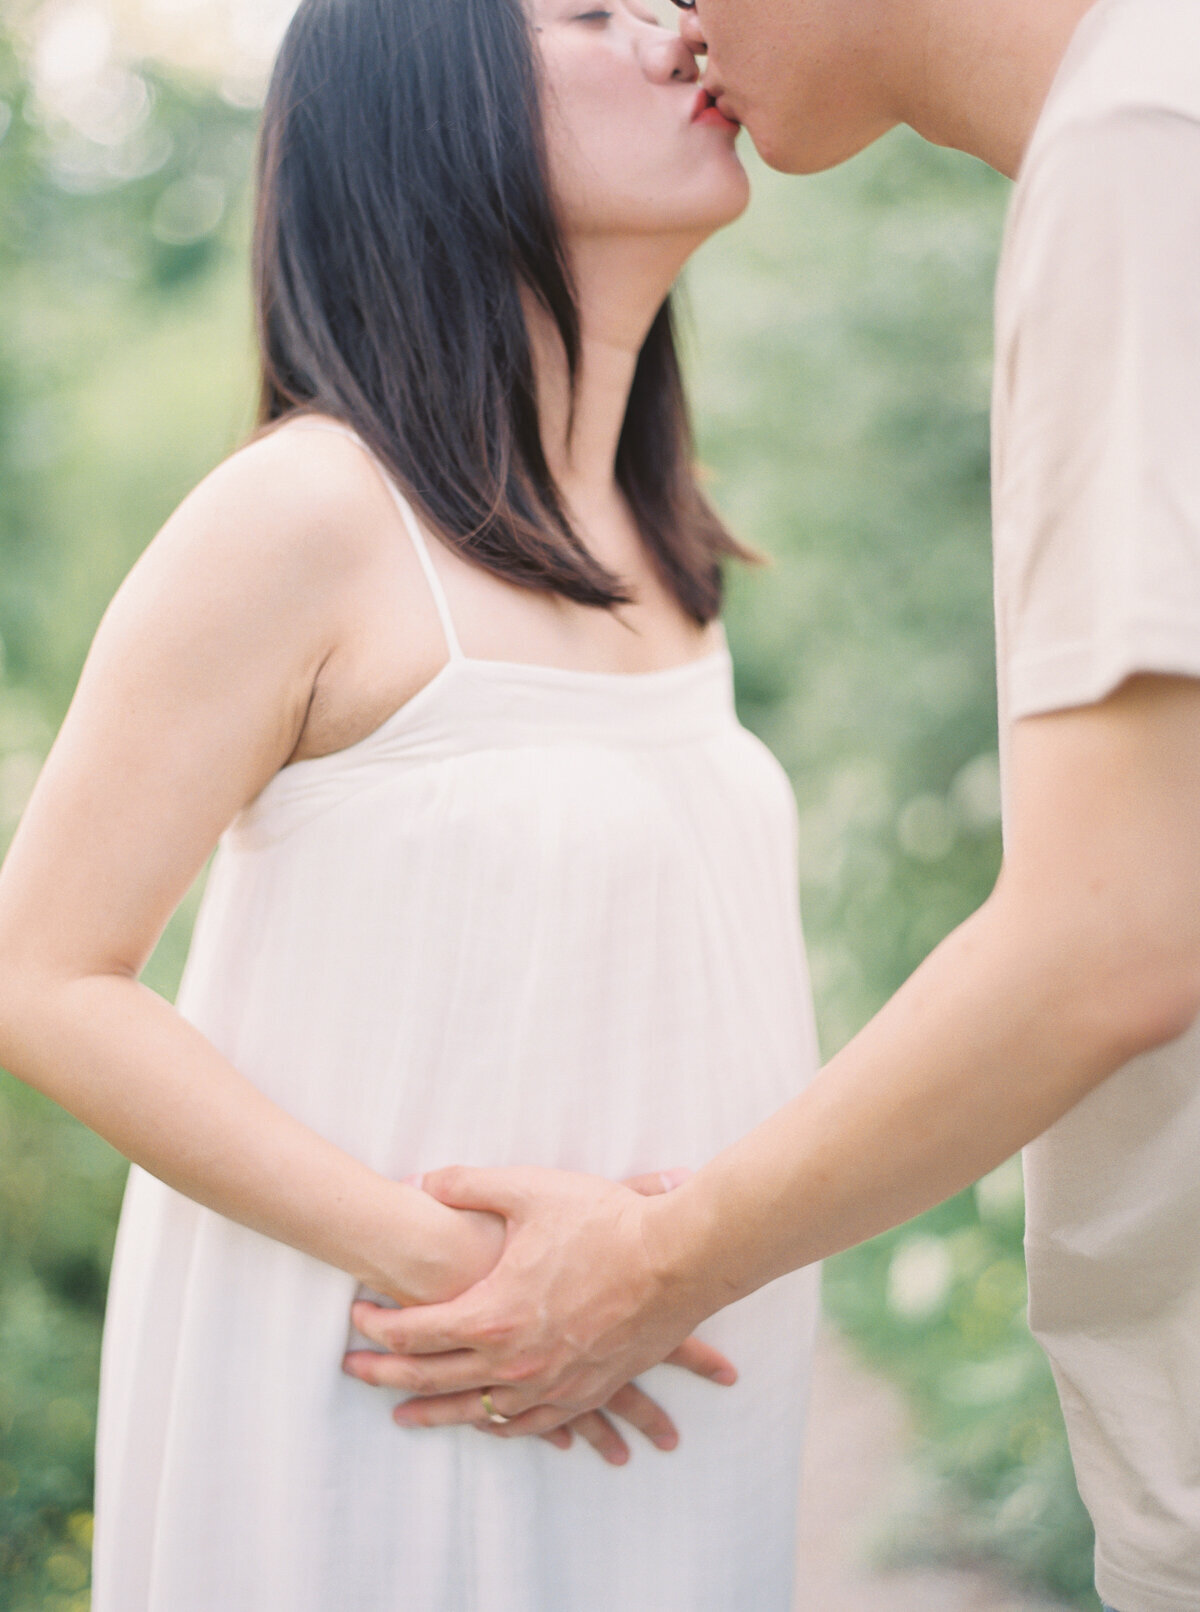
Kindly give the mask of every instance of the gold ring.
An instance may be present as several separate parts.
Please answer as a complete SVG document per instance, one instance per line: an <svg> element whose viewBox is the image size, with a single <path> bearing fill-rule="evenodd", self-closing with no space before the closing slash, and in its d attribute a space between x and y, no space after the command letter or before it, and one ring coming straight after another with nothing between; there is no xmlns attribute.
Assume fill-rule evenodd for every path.
<svg viewBox="0 0 1200 1612"><path fill-rule="evenodd" d="M488 1422L494 1425L505 1425L513 1419L497 1411L492 1400L490 1391L483 1391L481 1395L481 1401L484 1413Z"/></svg>

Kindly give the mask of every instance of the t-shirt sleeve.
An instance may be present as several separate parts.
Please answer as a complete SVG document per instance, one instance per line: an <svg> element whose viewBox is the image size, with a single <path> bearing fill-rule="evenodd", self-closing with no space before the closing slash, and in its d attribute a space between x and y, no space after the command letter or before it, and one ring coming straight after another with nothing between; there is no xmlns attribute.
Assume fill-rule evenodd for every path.
<svg viewBox="0 0 1200 1612"><path fill-rule="evenodd" d="M1168 112L1123 111L1060 131L1037 151L1016 196L1001 286L995 489L997 604L1007 709L1012 718L1099 701L1135 671L1200 676L1200 123Z"/></svg>

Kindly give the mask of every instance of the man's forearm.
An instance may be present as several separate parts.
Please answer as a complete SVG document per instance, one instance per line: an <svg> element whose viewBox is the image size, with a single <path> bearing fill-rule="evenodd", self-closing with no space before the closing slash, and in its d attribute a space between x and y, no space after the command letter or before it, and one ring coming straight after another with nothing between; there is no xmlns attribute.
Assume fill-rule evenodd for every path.
<svg viewBox="0 0 1200 1612"><path fill-rule="evenodd" d="M654 1207L658 1236L657 1253L682 1287L700 1292L711 1311L787 1272L828 1256L897 1225L966 1187L1050 1126L1160 1032L1104 997L1102 985L1087 976L1092 959L1049 931L1031 935L1028 915L998 895L943 943L871 1022L832 1060L805 1092Z"/></svg>

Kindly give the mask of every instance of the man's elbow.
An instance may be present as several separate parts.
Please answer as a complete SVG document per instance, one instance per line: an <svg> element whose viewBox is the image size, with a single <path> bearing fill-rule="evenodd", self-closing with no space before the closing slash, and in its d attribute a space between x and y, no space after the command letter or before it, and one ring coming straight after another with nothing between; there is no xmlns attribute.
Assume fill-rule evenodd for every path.
<svg viewBox="0 0 1200 1612"><path fill-rule="evenodd" d="M1192 881L1119 880L1114 877L1098 883L1015 876L1011 864L1004 869L988 906L1019 962L1019 970L1033 985L1043 1013L1053 1020L1065 1044L1089 1068L1111 1072L1136 1057L1184 1037L1200 1016L1200 903L1187 900Z"/></svg>

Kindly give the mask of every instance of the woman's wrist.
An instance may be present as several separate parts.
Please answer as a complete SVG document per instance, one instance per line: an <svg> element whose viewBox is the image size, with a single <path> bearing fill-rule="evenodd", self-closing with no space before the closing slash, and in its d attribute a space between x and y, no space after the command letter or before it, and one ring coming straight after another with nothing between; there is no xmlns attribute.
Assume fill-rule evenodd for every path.
<svg viewBox="0 0 1200 1612"><path fill-rule="evenodd" d="M500 1256L505 1237L505 1223L500 1216L450 1209L407 1182L382 1181L384 1199L368 1255L369 1270L359 1273L364 1285L403 1304L437 1303L452 1298L487 1275Z"/></svg>

